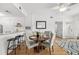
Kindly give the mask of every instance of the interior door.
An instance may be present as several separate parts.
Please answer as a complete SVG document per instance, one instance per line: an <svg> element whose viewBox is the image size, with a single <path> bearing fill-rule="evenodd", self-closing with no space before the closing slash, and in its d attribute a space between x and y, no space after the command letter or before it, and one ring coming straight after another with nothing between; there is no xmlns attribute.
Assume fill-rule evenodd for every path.
<svg viewBox="0 0 79 59"><path fill-rule="evenodd" d="M56 36L61 37L62 39L63 27L63 23L61 22L57 22L59 21L55 22L57 26L56 31Z"/></svg>

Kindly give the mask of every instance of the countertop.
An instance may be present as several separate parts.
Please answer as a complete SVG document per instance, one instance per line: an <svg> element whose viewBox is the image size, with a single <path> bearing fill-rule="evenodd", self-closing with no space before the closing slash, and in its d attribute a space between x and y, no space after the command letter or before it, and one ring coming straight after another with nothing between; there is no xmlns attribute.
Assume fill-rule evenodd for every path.
<svg viewBox="0 0 79 59"><path fill-rule="evenodd" d="M6 55L7 53L7 48L8 44L7 40L11 38L14 38L15 36L24 34L26 32L16 32L14 33L10 33L4 34L0 34L0 55Z"/></svg>
<svg viewBox="0 0 79 59"><path fill-rule="evenodd" d="M16 34L20 33L24 33L23 30L22 32L18 32L8 33L0 33L0 36L7 35Z"/></svg>

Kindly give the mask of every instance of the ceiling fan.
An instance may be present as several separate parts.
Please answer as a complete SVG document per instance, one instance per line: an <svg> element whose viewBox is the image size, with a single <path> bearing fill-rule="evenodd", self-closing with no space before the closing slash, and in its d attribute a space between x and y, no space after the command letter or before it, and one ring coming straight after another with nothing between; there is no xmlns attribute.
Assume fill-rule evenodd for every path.
<svg viewBox="0 0 79 59"><path fill-rule="evenodd" d="M51 9L55 10L59 10L61 12L69 10L69 6L70 7L76 4L77 3L59 3L54 7Z"/></svg>

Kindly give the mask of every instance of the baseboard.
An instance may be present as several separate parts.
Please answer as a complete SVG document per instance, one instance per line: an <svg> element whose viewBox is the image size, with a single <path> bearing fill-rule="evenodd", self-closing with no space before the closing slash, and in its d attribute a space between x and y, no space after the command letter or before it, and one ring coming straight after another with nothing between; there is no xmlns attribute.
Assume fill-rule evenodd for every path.
<svg viewBox="0 0 79 59"><path fill-rule="evenodd" d="M77 37L63 37L63 39L77 39Z"/></svg>

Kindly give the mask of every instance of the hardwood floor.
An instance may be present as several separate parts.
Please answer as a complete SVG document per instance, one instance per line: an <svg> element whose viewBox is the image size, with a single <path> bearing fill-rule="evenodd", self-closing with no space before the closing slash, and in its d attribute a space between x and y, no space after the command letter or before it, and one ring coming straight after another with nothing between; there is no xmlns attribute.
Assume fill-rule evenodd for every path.
<svg viewBox="0 0 79 59"><path fill-rule="evenodd" d="M49 49L48 51L49 48L44 48L46 49L42 50L38 53L34 52L34 49L27 50L26 47L25 42L21 44L20 49L18 48L16 48L16 55L50 55L49 53ZM66 53L63 48L59 47L55 42L54 45L54 54L52 51L52 55L66 55ZM12 55L14 53L12 52L8 55ZM27 54L27 52L28 52L28 53Z"/></svg>

